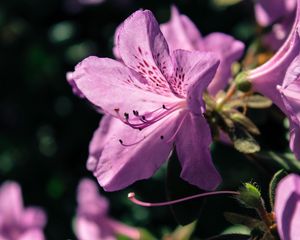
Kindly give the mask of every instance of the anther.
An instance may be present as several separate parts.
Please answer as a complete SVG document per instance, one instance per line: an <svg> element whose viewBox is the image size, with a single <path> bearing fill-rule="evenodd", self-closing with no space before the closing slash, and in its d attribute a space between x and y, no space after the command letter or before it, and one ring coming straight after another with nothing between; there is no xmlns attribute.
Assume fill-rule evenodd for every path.
<svg viewBox="0 0 300 240"><path fill-rule="evenodd" d="M125 112L124 115L125 119L128 120L129 118L129 114Z"/></svg>
<svg viewBox="0 0 300 240"><path fill-rule="evenodd" d="M123 143L123 142L120 138L119 141L122 145Z"/></svg>
<svg viewBox="0 0 300 240"><path fill-rule="evenodd" d="M160 139L163 140L164 138L163 134L162 136L161 134Z"/></svg>
<svg viewBox="0 0 300 240"><path fill-rule="evenodd" d="M119 108L115 108L114 111L118 113L120 109Z"/></svg>

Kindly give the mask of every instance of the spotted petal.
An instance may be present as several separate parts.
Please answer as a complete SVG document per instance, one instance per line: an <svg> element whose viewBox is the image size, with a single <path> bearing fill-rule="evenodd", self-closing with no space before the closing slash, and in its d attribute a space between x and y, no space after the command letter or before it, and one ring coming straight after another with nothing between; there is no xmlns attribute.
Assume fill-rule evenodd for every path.
<svg viewBox="0 0 300 240"><path fill-rule="evenodd" d="M159 25L151 12L147 10L143 11L141 10L135 12L128 18L127 18L118 31L118 48L122 61L129 67L142 75L146 81L149 88L151 87L152 91L156 91L163 95L171 95L168 83L167 78L171 69L171 59L170 59L168 46L163 35L160 30Z"/></svg>
<svg viewBox="0 0 300 240"><path fill-rule="evenodd" d="M136 73L117 61L111 59L105 58L89 57L77 65L74 73L73 74L73 78L78 88L89 101L98 107L102 108L104 112L114 116L124 118L124 113L132 114L133 110L139 111L142 114L149 111L152 111L162 106L163 103L173 102L172 98L160 95L152 91L152 87L148 85L146 81L140 78Z"/></svg>
<svg viewBox="0 0 300 240"><path fill-rule="evenodd" d="M194 113L199 114L203 112L204 103L202 97L203 93L207 88L209 84L212 80L216 72L219 65L219 61L213 53L202 52L196 51L191 52L183 50L177 50L173 52L173 59L174 71L172 77L171 85L175 91L186 97L188 102L189 107Z"/></svg>

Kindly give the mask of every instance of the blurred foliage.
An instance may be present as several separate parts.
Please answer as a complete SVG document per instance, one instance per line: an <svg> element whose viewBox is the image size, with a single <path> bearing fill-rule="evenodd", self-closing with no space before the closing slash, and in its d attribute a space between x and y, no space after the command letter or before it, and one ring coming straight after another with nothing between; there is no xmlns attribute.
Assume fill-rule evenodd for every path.
<svg viewBox="0 0 300 240"><path fill-rule="evenodd" d="M42 206L48 213L48 223L46 229L47 239L74 239L70 222L76 211L76 189L79 179L85 176L93 177L85 168L89 140L97 126L100 116L89 104L75 97L65 79L66 72L71 71L78 62L88 55L112 57L113 35L116 27L135 10L145 8L152 10L160 22L168 21L170 5L175 4L198 25L204 35L214 31L219 31L231 34L249 44L253 39L256 29L253 16L251 1L242 1L238 4L221 7L215 3L225 1L205 0L179 0L173 1L143 0L109 0L97 6L81 6L74 0L0 0L0 61L1 71L0 122L0 182L10 179L18 181L23 189L25 203ZM148 209L133 205L126 198L128 191L135 191L145 199L156 202L166 200L165 185L166 168L162 168L151 180L141 181L122 191L111 193L101 192L110 199L112 216L129 224L147 229L157 236L170 233L178 226L168 207ZM257 158L246 157L227 146L215 143L212 147L213 157L224 179L221 189L237 189L242 182L254 180L261 186L263 194L267 192L268 182L279 167L269 168L262 166ZM225 220L223 212L227 211L254 214L248 209L243 209L231 197L219 197L209 199L203 208L196 227L195 235L202 238L216 235L228 230L230 223ZM264 150L274 149L283 153L288 149L286 138L287 131L283 124L284 119L277 109L271 109L248 114L259 127L262 133L258 140ZM238 232L244 233L244 229Z"/></svg>

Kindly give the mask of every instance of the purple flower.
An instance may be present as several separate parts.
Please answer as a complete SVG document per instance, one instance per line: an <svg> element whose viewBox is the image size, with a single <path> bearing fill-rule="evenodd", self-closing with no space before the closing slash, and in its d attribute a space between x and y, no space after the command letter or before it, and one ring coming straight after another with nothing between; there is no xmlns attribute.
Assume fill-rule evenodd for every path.
<svg viewBox="0 0 300 240"><path fill-rule="evenodd" d="M191 51L195 50L213 52L221 60L216 75L209 85L208 89L211 94L216 94L219 90L223 90L228 83L231 77L231 66L233 62L238 60L242 56L244 48L244 44L230 36L222 33L212 33L205 37L202 37L201 34L193 22L186 16L180 14L177 8L174 5L171 9L171 19L169 22L160 25L161 30L168 44L171 51L178 49L188 50ZM118 34L118 29L116 32L116 37Z"/></svg>
<svg viewBox="0 0 300 240"><path fill-rule="evenodd" d="M299 142L300 136L300 91L300 58L299 54L300 50L300 38L298 29L300 13L300 5L298 0L297 5L297 10L294 24L289 36L285 42L275 55L267 62L261 66L253 70L248 73L248 78L253 84L255 90L268 97L287 115L290 121L290 147L299 160L300 158L300 147Z"/></svg>
<svg viewBox="0 0 300 240"><path fill-rule="evenodd" d="M294 13L296 6L296 0L271 0L273 1L265 0L259 0L255 5L255 13L257 21L261 26L265 27L269 26L273 24L271 32L264 36L263 40L266 46L270 46L272 50L277 50L285 40L292 26L294 18Z"/></svg>
<svg viewBox="0 0 300 240"><path fill-rule="evenodd" d="M296 240L300 239L300 176L295 174L291 174L281 180L276 190L275 207L275 213L278 231L280 236L282 240Z"/></svg>
<svg viewBox="0 0 300 240"><path fill-rule="evenodd" d="M212 162L209 147L211 140L210 129L204 117L205 105L202 99L202 94L215 75L219 62L213 54L194 51L177 50L170 54L168 46L156 20L150 11L137 11L126 20L119 29L117 45L122 62L106 58L89 57L77 65L72 77L78 88L91 103L104 111L107 115L96 132L91 144L91 153L88 163L88 168L93 172L101 186L108 191L112 191L124 188L138 180L149 178L167 159L175 145L182 167L181 177L189 182L207 191L216 188L220 182L220 177Z"/></svg>
<svg viewBox="0 0 300 240"><path fill-rule="evenodd" d="M79 240L91 240L95 239L108 240L113 240L117 239L118 234L126 236L132 239L139 239L140 235L140 231L136 229L123 224L112 219L107 216L108 208L109 205L107 200L104 197L100 196L96 185L92 180L87 179L83 179L80 183L78 188L77 199L78 205L76 217L75 222L75 231L76 235Z"/></svg>
<svg viewBox="0 0 300 240"><path fill-rule="evenodd" d="M40 208L34 207L30 207L24 208L23 204L21 191L20 187L17 183L13 182L6 182L1 185L0 190L0 240L41 240L45 239L42 228L43 229L46 223L46 217L44 213Z"/></svg>
<svg viewBox="0 0 300 240"><path fill-rule="evenodd" d="M206 51L215 53L220 60L220 65L214 78L209 85L208 89L211 94L216 94L219 90L223 90L228 83L231 77L231 66L233 62L238 60L242 56L244 48L244 44L230 36L222 33L212 33L203 38L194 23L186 16L180 14L177 8L174 5L171 10L171 20L167 23L161 25L161 30L167 41L171 50L181 49L193 51L194 50Z"/></svg>

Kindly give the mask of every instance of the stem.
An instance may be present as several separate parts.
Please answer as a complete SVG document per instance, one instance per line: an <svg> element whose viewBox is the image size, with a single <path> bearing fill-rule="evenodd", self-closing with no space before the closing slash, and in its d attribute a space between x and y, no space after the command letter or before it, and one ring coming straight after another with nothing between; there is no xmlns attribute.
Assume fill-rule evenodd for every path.
<svg viewBox="0 0 300 240"><path fill-rule="evenodd" d="M155 203L144 202L139 200L135 198L135 193L132 192L128 194L128 199L129 197L130 201L138 205L146 207L153 207L166 206L183 202L198 198L215 195L222 195L226 194L233 195L239 195L239 192L231 191L218 191L214 192L209 192L195 195L175 200L165 202Z"/></svg>
<svg viewBox="0 0 300 240"><path fill-rule="evenodd" d="M226 102L231 99L234 94L235 94L236 90L237 90L236 85L235 83L232 83L229 88L227 92L225 97L218 103L217 108L218 110L222 110L221 109Z"/></svg>

